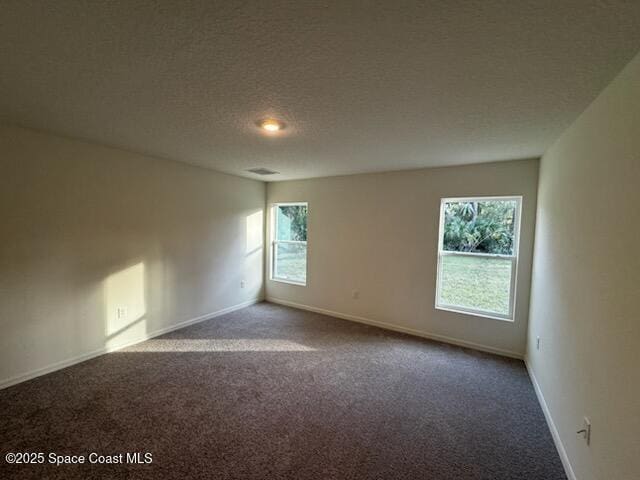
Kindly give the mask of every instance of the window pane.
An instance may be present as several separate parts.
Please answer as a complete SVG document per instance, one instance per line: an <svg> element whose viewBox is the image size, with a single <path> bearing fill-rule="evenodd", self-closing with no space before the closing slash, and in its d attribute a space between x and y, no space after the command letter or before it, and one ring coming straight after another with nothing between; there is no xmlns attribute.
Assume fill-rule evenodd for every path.
<svg viewBox="0 0 640 480"><path fill-rule="evenodd" d="M276 225L277 225L276 240L303 241L307 240L307 205L292 205L290 206L279 206L276 208L277 212Z"/></svg>
<svg viewBox="0 0 640 480"><path fill-rule="evenodd" d="M509 315L509 305L512 262L508 259L479 257L467 255L444 255L441 262L440 305L460 307L505 315Z"/></svg>
<svg viewBox="0 0 640 480"><path fill-rule="evenodd" d="M443 251L474 252L509 255L513 255L515 230L515 214L518 203L514 200L495 200L480 201L446 202L444 206L444 214Z"/></svg>
<svg viewBox="0 0 640 480"><path fill-rule="evenodd" d="M274 268L274 277L280 279L289 280L302 283L306 283L306 258L307 248L306 244L276 243L274 250L275 255Z"/></svg>

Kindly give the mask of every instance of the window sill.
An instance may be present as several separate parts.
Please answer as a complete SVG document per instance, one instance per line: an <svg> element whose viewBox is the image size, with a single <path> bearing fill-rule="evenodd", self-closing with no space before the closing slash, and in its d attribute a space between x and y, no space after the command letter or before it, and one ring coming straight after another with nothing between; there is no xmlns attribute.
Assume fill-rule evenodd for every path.
<svg viewBox="0 0 640 480"><path fill-rule="evenodd" d="M484 318L501 321L505 322L514 323L514 319L512 318L496 316L489 313L478 311L468 310L462 309L458 309L454 307L449 307L436 305L435 308L439 310L460 314L478 317Z"/></svg>
<svg viewBox="0 0 640 480"><path fill-rule="evenodd" d="M306 282L298 282L291 280L272 277L270 280L276 282L283 283L296 286L306 287Z"/></svg>

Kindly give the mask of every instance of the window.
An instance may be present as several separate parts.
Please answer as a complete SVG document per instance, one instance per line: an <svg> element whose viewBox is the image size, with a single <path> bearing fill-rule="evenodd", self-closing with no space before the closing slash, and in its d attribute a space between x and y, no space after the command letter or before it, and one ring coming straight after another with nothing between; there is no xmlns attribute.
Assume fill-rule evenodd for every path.
<svg viewBox="0 0 640 480"><path fill-rule="evenodd" d="M485 198L468 198L442 199L441 204L436 299L436 308L506 320L513 320L521 205L521 197L499 197Z"/></svg>
<svg viewBox="0 0 640 480"><path fill-rule="evenodd" d="M307 261L307 226L308 208L307 203L283 203L274 205L272 209L272 252L271 279L301 285L306 285Z"/></svg>

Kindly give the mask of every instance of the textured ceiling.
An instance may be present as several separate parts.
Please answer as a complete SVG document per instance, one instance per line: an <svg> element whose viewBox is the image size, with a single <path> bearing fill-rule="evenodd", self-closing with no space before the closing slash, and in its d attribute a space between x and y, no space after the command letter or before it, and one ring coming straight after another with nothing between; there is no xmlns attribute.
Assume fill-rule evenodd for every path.
<svg viewBox="0 0 640 480"><path fill-rule="evenodd" d="M349 1L108 1L99 2L2 0L0 11L0 120L257 178L244 170L262 166L282 173L263 178L275 180L501 160L540 156L640 48L640 1L579 0L575 1ZM254 122L271 114L289 125L280 135L267 136L257 130Z"/></svg>

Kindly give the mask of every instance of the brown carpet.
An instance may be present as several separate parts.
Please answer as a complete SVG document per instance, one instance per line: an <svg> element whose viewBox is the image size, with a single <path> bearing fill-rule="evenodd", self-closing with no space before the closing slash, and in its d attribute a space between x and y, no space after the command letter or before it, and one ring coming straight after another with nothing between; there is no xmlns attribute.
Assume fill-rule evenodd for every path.
<svg viewBox="0 0 640 480"><path fill-rule="evenodd" d="M3 458L7 452L44 452L44 465L10 465L0 459L0 478L39 478L89 479L94 478L195 479L506 479L551 480L566 478L523 362L416 338L321 315L262 303L0 391L0 448ZM78 465L48 465L50 452L67 455L112 454L131 452L152 453L152 464Z"/></svg>

